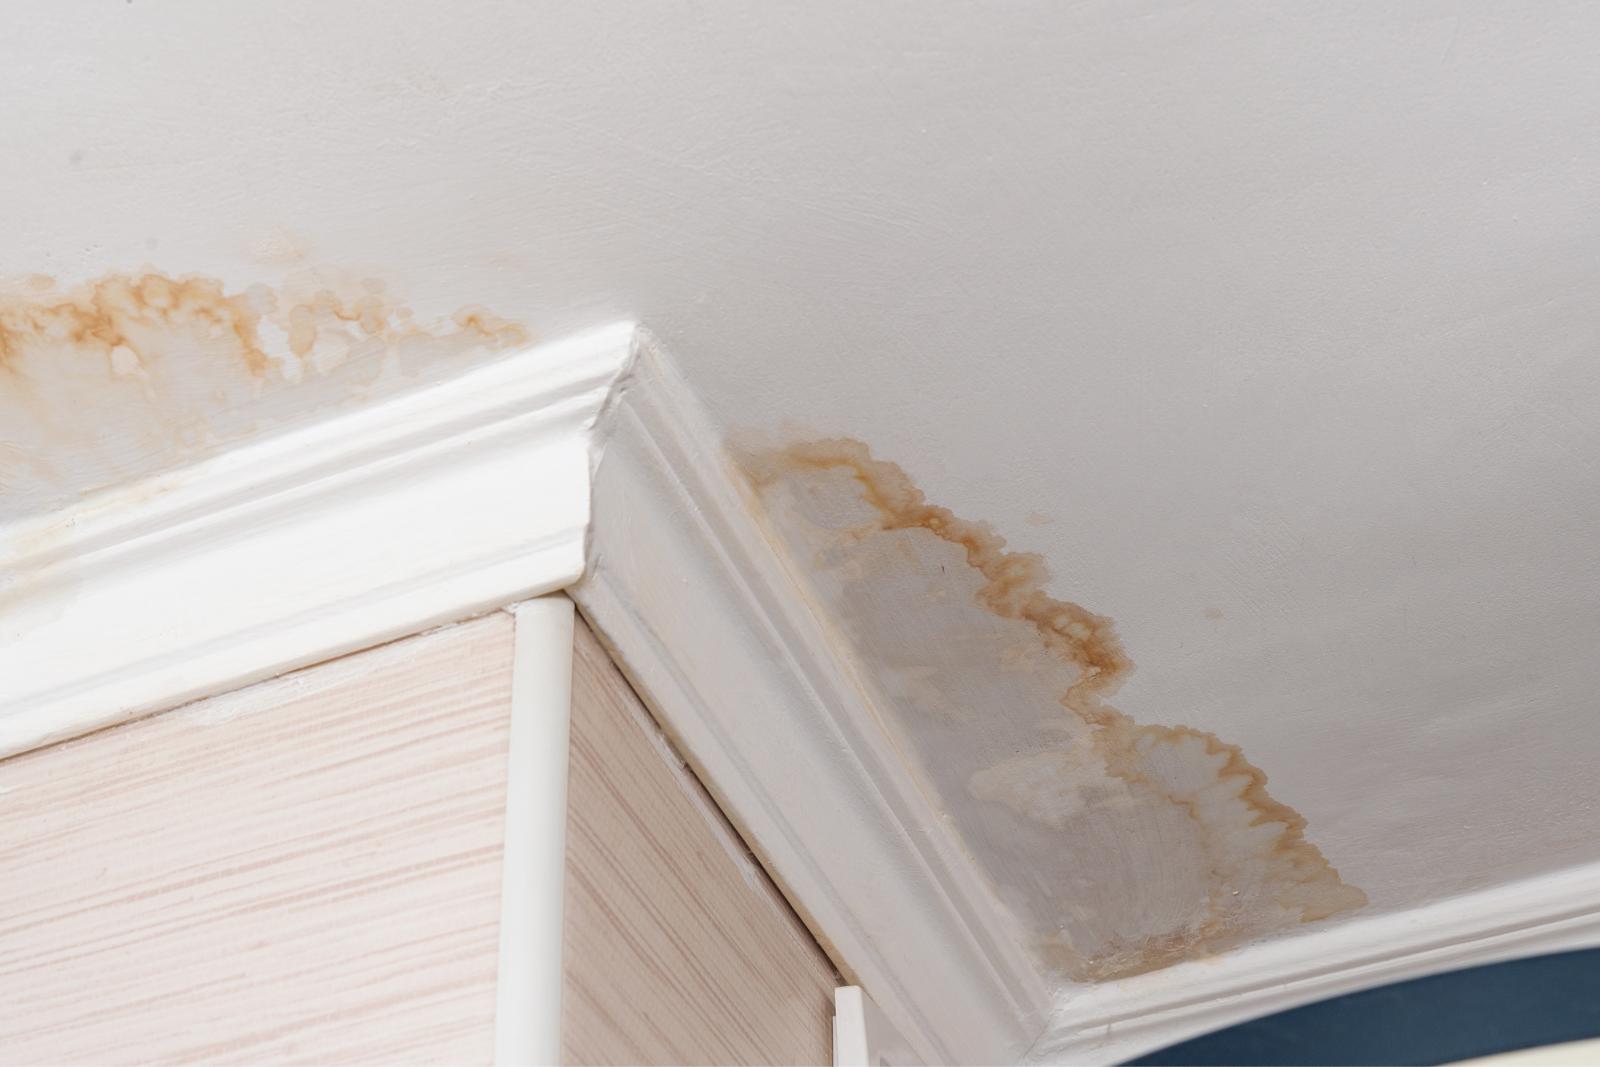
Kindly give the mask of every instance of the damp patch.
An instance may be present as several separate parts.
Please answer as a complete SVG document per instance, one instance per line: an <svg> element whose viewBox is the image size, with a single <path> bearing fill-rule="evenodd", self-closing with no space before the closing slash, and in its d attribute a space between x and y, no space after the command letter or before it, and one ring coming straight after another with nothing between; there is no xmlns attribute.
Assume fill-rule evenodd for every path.
<svg viewBox="0 0 1600 1067"><path fill-rule="evenodd" d="M993 529L929 502L899 466L875 458L859 440L830 439L737 451L762 519L872 687L886 727L967 849L1050 966L1076 982L1116 979L1193 959L1364 906L1365 893L1346 883L1307 836L1306 819L1271 796L1267 776L1235 746L1202 729L1137 721L1109 701L1134 666L1110 618L1047 593L1051 575L1039 555L1011 552Z"/></svg>
<svg viewBox="0 0 1600 1067"><path fill-rule="evenodd" d="M89 494L193 462L251 435L294 424L332 408L400 392L465 359L526 345L532 338L528 328L473 304L436 318L420 317L379 278L326 268L296 270L277 283L228 288L220 278L149 271L106 274L68 287L40 274L0 281L0 522L52 510Z"/></svg>

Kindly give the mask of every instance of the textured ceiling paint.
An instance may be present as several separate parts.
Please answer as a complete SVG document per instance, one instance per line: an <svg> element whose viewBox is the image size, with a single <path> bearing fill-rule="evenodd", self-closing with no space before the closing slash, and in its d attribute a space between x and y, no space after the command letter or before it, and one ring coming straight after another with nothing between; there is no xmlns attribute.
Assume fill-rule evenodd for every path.
<svg viewBox="0 0 1600 1067"><path fill-rule="evenodd" d="M383 277L429 323L481 303L553 337L628 317L648 324L685 362L685 375L725 424L867 440L958 516L982 516L1055 573L1044 593L1104 613L1137 663L1113 703L1140 725L1183 725L1227 739L1270 775L1270 797L1306 817L1306 837L1369 902L1364 917L1599 859L1600 547L1600 223L1594 179L1600 172L1600 5L1556 0L1276 3L1131 0L765 5L699 0L644 4L168 3L62 0L11 19L0 47L0 192L9 211L0 274L81 282L155 268L218 279L226 296L280 283L288 261L351 264L356 277ZM1050 784L1067 756L1028 740L937 779L939 793L1048 849L1082 813ZM1098 892L1093 868L1034 851L991 877L1036 931L1070 918L1078 954L1101 952L1062 896ZM264 391L230 368L239 433L268 429L342 393ZM1061 714L1059 685L1018 686L1008 721ZM68 459L21 443L25 416L6 406L0 432L28 467ZM996 654L1029 647L990 632Z"/></svg>

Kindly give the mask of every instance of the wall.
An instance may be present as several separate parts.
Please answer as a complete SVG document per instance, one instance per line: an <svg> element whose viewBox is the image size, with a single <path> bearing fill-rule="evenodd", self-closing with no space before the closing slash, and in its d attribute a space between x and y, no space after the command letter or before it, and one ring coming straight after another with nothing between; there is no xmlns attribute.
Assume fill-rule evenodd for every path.
<svg viewBox="0 0 1600 1067"><path fill-rule="evenodd" d="M0 1060L9 1063L210 1062L491 1062L493 1051L507 733L512 667L511 616L499 612L0 762L0 849L7 857L0 906ZM574 676L563 1026L568 1063L827 1063L834 969L657 729L588 629L579 623Z"/></svg>
<svg viewBox="0 0 1600 1067"><path fill-rule="evenodd" d="M290 1062L491 1062L511 652L509 616L498 615L397 643L1 762L0 848L8 856L0 898L0 1057L9 1063Z"/></svg>
<svg viewBox="0 0 1600 1067"><path fill-rule="evenodd" d="M1370 902L1331 921L1395 913L1596 861L1596 600L1600 593L1593 458L1600 451L1596 228L1589 178L1600 164L1596 7L1558 2L1272 5L1145 2L747 6L713 0L636 6L499 3L228 6L76 1L17 18L0 50L0 194L12 206L0 271L12 275L32 341L4 387L0 476L8 517L118 476L138 474L362 395L367 370L394 389L483 353L345 361L366 329L345 303L354 341L296 356L292 320L267 337L267 382L231 370L170 404L146 399L130 358L35 327L29 275L50 275L63 288L151 268L214 280L230 298L266 284L289 315L306 269L377 282L436 333L459 329L452 313L482 305L540 336L634 316L658 330L723 424L793 438L851 436L902 466L929 497L1049 561L1048 595L1112 620L1131 663L1115 706L1138 723L1192 728L1240 748L1337 874ZM1010 862L987 873L1032 930L1070 919L1078 894L1047 869ZM1031 697L981 704L1013 726L1039 717ZM103 428L119 443L106 470L76 468ZM1009 815L948 790L968 825ZM207 360L209 333L173 360Z"/></svg>
<svg viewBox="0 0 1600 1067"><path fill-rule="evenodd" d="M830 1063L833 988L839 984L832 966L659 730L586 625L579 621L574 673L563 1021L564 1058L571 1064Z"/></svg>

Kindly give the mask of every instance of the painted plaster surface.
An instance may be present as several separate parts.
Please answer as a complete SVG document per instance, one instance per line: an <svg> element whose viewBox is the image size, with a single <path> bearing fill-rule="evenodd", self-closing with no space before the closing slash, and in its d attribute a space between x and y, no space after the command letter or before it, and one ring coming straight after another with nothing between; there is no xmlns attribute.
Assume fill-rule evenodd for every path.
<svg viewBox="0 0 1600 1067"><path fill-rule="evenodd" d="M1049 573L1038 556L1009 552L995 531L929 502L897 465L877 459L858 441L835 438L750 454L744 462L762 509L858 660L901 742L925 772L940 808L1024 923L1043 955L1077 981L1119 978L1216 952L1296 923L1319 921L1365 905L1365 893L1345 882L1306 836L1304 817L1269 795L1267 778L1237 747L1192 726L1143 724L1108 701L1134 666L1110 619L1048 594Z"/></svg>
<svg viewBox="0 0 1600 1067"><path fill-rule="evenodd" d="M383 280L327 270L298 270L278 287L259 282L233 292L218 278L147 271L110 273L65 288L43 274L12 281L0 299L0 520L42 513L91 494L202 458L246 437L418 384L473 358L528 343L529 330L479 307L465 306L439 322L419 321L410 308L392 296Z"/></svg>
<svg viewBox="0 0 1600 1067"><path fill-rule="evenodd" d="M1599 860L1600 642L1600 258L1594 175L1600 172L1600 6L1552 1L1193 5L1172 0L989 4L479 3L105 3L65 0L11 19L0 47L0 185L8 210L0 276L51 275L62 290L151 270L218 280L228 298L323 263L372 279L446 333L458 308L483 305L550 338L630 317L656 330L724 424L866 440L952 513L991 521L1015 550L1050 560L1048 594L1109 618L1135 670L1101 698L1141 726L1186 726L1238 745L1331 868L1370 898L1354 920ZM1072 924L1071 950L1092 959L1109 950L1061 901L1068 885L1102 918L1116 912L1088 870L1065 871L1047 849L1081 813L1052 785L1075 747L1042 747L1036 731L934 780L1005 833L1032 833L1038 846L990 874L1035 931ZM184 326L185 345L219 349L219 378L174 387L231 398L197 425L104 417L107 434L151 455L262 431L320 405L349 403L372 366L357 358L288 386L258 385L226 332L200 341ZM80 479L49 480L93 449L94 426L57 426L77 443L42 445L23 399L4 394L4 515L30 513L53 491L145 469L113 449ZM1038 639L975 607L960 641L1022 656ZM150 404L128 357L100 354L77 365L134 407ZM1072 670L1033 652L1050 684L1022 687L1007 707L1053 708ZM923 535L905 535L908 551L945 553ZM262 326L268 357L291 347ZM1191 902L1155 925L1182 929ZM918 738L924 757L953 741Z"/></svg>

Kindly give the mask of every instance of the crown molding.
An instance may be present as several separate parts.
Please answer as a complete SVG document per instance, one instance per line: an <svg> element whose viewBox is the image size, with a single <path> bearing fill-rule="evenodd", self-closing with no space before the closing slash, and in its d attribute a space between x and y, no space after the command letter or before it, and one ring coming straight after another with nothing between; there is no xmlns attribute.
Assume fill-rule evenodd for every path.
<svg viewBox="0 0 1600 1067"><path fill-rule="evenodd" d="M634 327L624 324L517 353L430 387L241 446L193 466L99 495L71 508L0 528L0 755L12 754L560 588L581 575L590 515L591 450L597 417L632 359Z"/></svg>
<svg viewBox="0 0 1600 1067"><path fill-rule="evenodd" d="M1600 945L1600 865L1589 865L1480 890L1418 907L1352 919L1320 929L1243 948L1211 960L1189 962L1136 977L1063 993L1049 1028L1026 1058L1034 1064L1116 1064L1165 1046L1240 1022L1351 992L1486 963Z"/></svg>
<svg viewBox="0 0 1600 1067"><path fill-rule="evenodd" d="M764 536L711 425L657 343L644 336L635 365L609 416L595 481L595 522L588 573L570 592L655 714L848 978L862 985L929 1064L1013 1062L1043 1030L1050 994L993 896L887 738L846 657Z"/></svg>

